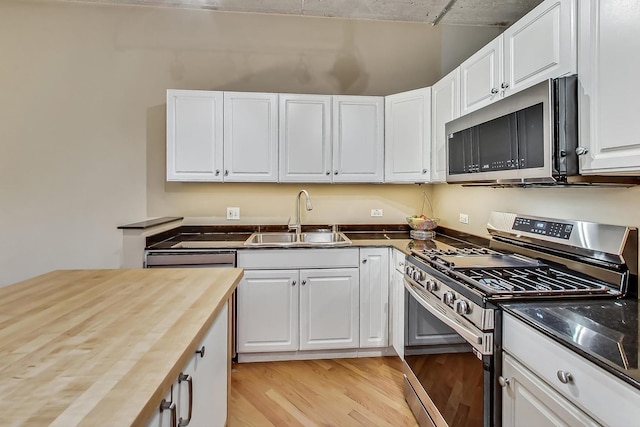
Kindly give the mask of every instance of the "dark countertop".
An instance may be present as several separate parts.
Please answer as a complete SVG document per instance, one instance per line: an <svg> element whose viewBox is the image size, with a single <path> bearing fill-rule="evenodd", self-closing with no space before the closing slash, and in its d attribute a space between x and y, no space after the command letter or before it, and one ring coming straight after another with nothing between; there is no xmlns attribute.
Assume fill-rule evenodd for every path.
<svg viewBox="0 0 640 427"><path fill-rule="evenodd" d="M639 341L639 306L637 298L605 300L601 299L539 302L524 302L500 304L503 309L542 333L601 367L640 390Z"/></svg>
<svg viewBox="0 0 640 427"><path fill-rule="evenodd" d="M178 221L184 219L183 217L163 217L159 218L156 218L144 221L136 222L137 223L128 224L117 227L119 229L135 229L142 230L156 226L166 224L171 222Z"/></svg>

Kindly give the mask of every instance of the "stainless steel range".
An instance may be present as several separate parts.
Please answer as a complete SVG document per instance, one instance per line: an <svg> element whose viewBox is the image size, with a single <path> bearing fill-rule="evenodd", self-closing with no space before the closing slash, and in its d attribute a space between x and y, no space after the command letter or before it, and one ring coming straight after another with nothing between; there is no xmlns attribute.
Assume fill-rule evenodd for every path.
<svg viewBox="0 0 640 427"><path fill-rule="evenodd" d="M569 220L562 220L499 212L491 212L487 228L491 238L489 247L453 247L435 239L426 249L414 250L407 256L405 274L405 396L421 426L501 426L501 402L497 380L501 372L501 313L497 304L502 301L565 298L620 298L637 294L638 258L638 232L636 228Z"/></svg>

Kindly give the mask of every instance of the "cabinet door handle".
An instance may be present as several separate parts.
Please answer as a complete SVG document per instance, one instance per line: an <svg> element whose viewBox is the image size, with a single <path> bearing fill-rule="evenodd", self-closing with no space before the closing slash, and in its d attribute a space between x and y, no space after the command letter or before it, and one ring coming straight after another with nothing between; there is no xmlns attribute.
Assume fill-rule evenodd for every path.
<svg viewBox="0 0 640 427"><path fill-rule="evenodd" d="M292 286L295 286L296 285L296 281L294 281L296 280L292 281Z"/></svg>
<svg viewBox="0 0 640 427"><path fill-rule="evenodd" d="M159 410L161 414L162 413L166 410L170 410L171 412L171 422L170 426L173 427L177 427L177 415L176 404L177 403L168 401L165 399L163 399L160 404Z"/></svg>
<svg viewBox="0 0 640 427"><path fill-rule="evenodd" d="M334 173L334 175L338 175L338 170L335 170Z"/></svg>
<svg viewBox="0 0 640 427"><path fill-rule="evenodd" d="M307 281L305 280L304 279L301 283L303 286L306 285Z"/></svg>
<svg viewBox="0 0 640 427"><path fill-rule="evenodd" d="M330 171L326 171L326 174L327 176L330 175Z"/></svg>
<svg viewBox="0 0 640 427"><path fill-rule="evenodd" d="M192 376L187 374L181 373L178 378L178 382L180 383L185 381L188 382L189 398L188 413L188 417L186 420L181 417L179 418L178 425L179 427L183 427L188 426L190 422L192 417L193 401L193 385Z"/></svg>
<svg viewBox="0 0 640 427"><path fill-rule="evenodd" d="M509 84L508 82L504 82L501 84L501 88L504 89L505 89L509 88Z"/></svg>
<svg viewBox="0 0 640 427"><path fill-rule="evenodd" d="M557 376L560 382L564 384L567 384L573 381L573 377L571 373L566 371L558 370L557 372Z"/></svg>
<svg viewBox="0 0 640 427"><path fill-rule="evenodd" d="M510 380L507 378L500 376L499 375L498 381L499 385L504 388L510 385Z"/></svg>
<svg viewBox="0 0 640 427"><path fill-rule="evenodd" d="M220 174L220 170L216 170L215 173L216 176L219 176Z"/></svg>
<svg viewBox="0 0 640 427"><path fill-rule="evenodd" d="M575 151L578 156L584 155L588 153L589 151L589 149L585 147L578 146Z"/></svg>
<svg viewBox="0 0 640 427"><path fill-rule="evenodd" d="M493 95L494 95L498 93L500 91L496 88L492 88L490 92L492 96Z"/></svg>
<svg viewBox="0 0 640 427"><path fill-rule="evenodd" d="M229 174L229 170L225 170L225 176L228 176Z"/></svg>
<svg viewBox="0 0 640 427"><path fill-rule="evenodd" d="M202 358L204 358L205 352L205 346L203 345L200 350L196 350L195 354L201 355L199 356Z"/></svg>
<svg viewBox="0 0 640 427"><path fill-rule="evenodd" d="M422 172L422 174L426 174L427 173L427 169L423 169Z"/></svg>
<svg viewBox="0 0 640 427"><path fill-rule="evenodd" d="M362 262L362 264L366 264L367 263L367 259L363 259Z"/></svg>

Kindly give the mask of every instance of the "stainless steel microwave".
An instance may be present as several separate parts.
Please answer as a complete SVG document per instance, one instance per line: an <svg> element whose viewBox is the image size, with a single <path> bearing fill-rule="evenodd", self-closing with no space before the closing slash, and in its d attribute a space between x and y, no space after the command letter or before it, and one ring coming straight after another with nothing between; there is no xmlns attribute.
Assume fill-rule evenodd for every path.
<svg viewBox="0 0 640 427"><path fill-rule="evenodd" d="M447 166L446 180L450 183L536 184L566 183L569 177L578 175L578 113L577 76L569 76L556 79L550 79L447 123L445 127L446 136Z"/></svg>

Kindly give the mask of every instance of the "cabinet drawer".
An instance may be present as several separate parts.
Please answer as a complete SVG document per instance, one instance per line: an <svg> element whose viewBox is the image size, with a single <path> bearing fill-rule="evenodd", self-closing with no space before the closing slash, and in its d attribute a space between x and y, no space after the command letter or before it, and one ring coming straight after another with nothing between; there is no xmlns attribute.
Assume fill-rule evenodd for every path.
<svg viewBox="0 0 640 427"><path fill-rule="evenodd" d="M511 316L505 313L504 318L503 346L505 351L516 358L566 398L601 423L612 426L622 426L637 425L637 421L640 417L640 391L610 374L601 368ZM558 379L559 370L571 374L572 379L565 384Z"/></svg>
<svg viewBox="0 0 640 427"><path fill-rule="evenodd" d="M238 267L257 269L291 269L314 268L346 268L359 266L359 248L335 249L300 249L289 249L239 250L237 254L237 263Z"/></svg>
<svg viewBox="0 0 640 427"><path fill-rule="evenodd" d="M404 268L406 256L405 253L397 249L393 249L392 252L392 258L393 268L399 271L404 272Z"/></svg>

